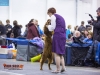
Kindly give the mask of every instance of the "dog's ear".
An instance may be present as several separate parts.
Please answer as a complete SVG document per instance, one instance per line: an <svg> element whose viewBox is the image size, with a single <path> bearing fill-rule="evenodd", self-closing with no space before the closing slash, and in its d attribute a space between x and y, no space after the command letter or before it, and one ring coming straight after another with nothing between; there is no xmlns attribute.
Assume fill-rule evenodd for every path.
<svg viewBox="0 0 100 75"><path fill-rule="evenodd" d="M44 34L48 36L52 36L52 32L50 32L46 26L47 25L51 25L51 21L52 20L48 19L44 26Z"/></svg>

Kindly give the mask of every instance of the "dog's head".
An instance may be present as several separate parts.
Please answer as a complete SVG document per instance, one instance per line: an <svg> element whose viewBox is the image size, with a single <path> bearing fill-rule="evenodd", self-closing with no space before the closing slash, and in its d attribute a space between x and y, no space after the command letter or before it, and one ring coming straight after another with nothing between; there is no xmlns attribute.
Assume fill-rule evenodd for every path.
<svg viewBox="0 0 100 75"><path fill-rule="evenodd" d="M51 25L51 20L49 18L45 24L44 29L44 34L47 36L52 36L52 32L48 30L49 29L45 26L50 25Z"/></svg>

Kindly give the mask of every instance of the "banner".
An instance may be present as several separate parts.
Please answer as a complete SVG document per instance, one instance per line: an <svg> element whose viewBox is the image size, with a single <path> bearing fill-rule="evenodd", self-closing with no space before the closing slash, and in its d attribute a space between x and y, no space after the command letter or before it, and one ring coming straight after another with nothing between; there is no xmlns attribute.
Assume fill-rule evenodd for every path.
<svg viewBox="0 0 100 75"><path fill-rule="evenodd" d="M9 6L9 0L0 0L0 6Z"/></svg>

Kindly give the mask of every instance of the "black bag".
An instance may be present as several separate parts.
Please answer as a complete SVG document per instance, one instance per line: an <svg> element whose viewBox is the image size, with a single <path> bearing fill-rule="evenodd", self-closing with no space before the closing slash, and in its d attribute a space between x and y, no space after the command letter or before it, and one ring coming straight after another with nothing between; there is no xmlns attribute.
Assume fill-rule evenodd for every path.
<svg viewBox="0 0 100 75"><path fill-rule="evenodd" d="M82 61L79 60L84 60L86 56L89 49L89 47L73 47L71 48L72 52L72 60L71 58L72 62L72 65L80 65L80 63L83 64Z"/></svg>

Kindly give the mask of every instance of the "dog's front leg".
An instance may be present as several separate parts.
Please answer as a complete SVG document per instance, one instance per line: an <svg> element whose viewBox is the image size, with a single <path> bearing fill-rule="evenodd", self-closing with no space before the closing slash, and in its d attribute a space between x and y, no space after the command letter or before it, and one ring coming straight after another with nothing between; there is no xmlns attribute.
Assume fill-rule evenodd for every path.
<svg viewBox="0 0 100 75"><path fill-rule="evenodd" d="M40 63L40 70L43 70L42 65L43 67L43 60L41 58Z"/></svg>

